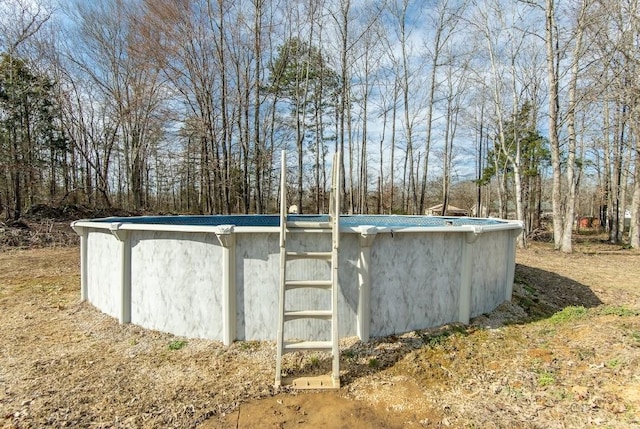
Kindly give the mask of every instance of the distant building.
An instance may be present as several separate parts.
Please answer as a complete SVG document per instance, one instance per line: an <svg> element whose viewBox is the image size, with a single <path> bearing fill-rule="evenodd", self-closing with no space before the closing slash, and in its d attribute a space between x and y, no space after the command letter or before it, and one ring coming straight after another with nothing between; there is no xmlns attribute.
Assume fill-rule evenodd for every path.
<svg viewBox="0 0 640 429"><path fill-rule="evenodd" d="M468 211L464 209L459 208L452 205L448 205L446 211L445 216L468 216ZM442 215L443 204L440 204L427 208L425 212L426 215L434 216L438 216Z"/></svg>
<svg viewBox="0 0 640 429"><path fill-rule="evenodd" d="M470 212L472 216L477 217L488 217L488 210L486 206L484 205L480 205L480 209L478 211L478 205L474 204L471 209Z"/></svg>

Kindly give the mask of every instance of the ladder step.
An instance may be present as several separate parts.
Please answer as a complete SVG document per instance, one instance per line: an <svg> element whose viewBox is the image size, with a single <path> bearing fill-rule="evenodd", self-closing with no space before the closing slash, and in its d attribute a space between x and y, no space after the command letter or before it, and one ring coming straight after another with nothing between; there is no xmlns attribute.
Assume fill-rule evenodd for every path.
<svg viewBox="0 0 640 429"><path fill-rule="evenodd" d="M286 290L301 288L311 288L332 289L332 280L287 280L285 283Z"/></svg>
<svg viewBox="0 0 640 429"><path fill-rule="evenodd" d="M336 389L340 388L340 380L332 378L330 375L322 375L320 376L292 377L284 377L282 380L282 385L286 386L290 386L297 389Z"/></svg>
<svg viewBox="0 0 640 429"><path fill-rule="evenodd" d="M315 229L326 230L331 231L331 222L322 222L300 221L287 221L286 225L288 230L309 229Z"/></svg>
<svg viewBox="0 0 640 429"><path fill-rule="evenodd" d="M317 233L324 234L329 234L332 232L331 229L317 228L287 228L287 233L304 233L319 234Z"/></svg>
<svg viewBox="0 0 640 429"><path fill-rule="evenodd" d="M322 319L327 320L331 320L332 316L332 310L297 310L295 311L285 311L284 315L286 320L292 320L305 318Z"/></svg>
<svg viewBox="0 0 640 429"><path fill-rule="evenodd" d="M286 253L287 259L291 260L298 259L320 259L331 260L332 252L295 252L291 251Z"/></svg>
<svg viewBox="0 0 640 429"><path fill-rule="evenodd" d="M310 341L288 342L285 341L283 345L283 353L298 351L312 350L321 351L332 351L332 341Z"/></svg>

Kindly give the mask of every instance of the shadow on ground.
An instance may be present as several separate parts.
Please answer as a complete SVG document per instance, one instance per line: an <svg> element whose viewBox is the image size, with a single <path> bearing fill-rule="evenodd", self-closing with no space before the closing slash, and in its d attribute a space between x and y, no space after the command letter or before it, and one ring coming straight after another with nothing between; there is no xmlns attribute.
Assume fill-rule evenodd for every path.
<svg viewBox="0 0 640 429"><path fill-rule="evenodd" d="M589 287L576 281L549 271L524 265L518 264L516 266L514 283L523 287L522 293L514 293L512 301L524 309L529 317L521 322L540 320L546 318L563 309L572 306L581 306L587 308L597 307L603 303Z"/></svg>

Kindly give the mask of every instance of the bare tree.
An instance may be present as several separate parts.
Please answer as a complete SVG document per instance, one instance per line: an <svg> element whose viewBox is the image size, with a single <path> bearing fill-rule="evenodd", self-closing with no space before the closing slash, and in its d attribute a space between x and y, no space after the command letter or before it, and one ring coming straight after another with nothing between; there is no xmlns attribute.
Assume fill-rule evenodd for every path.
<svg viewBox="0 0 640 429"><path fill-rule="evenodd" d="M438 83L437 79L438 73L438 69L441 65L441 57L444 48L454 36L459 22L467 5L467 1L443 0L436 4L431 17L435 31L432 41L425 42L425 48L430 59L429 64L430 75L429 82L429 90L426 103L427 108L426 125L426 132L424 150L424 156L418 212L424 214L427 186L428 170L433 128L435 97Z"/></svg>
<svg viewBox="0 0 640 429"><path fill-rule="evenodd" d="M389 63L386 68L387 69L386 84L382 93L381 108L383 110L384 126L386 131L388 120L390 123L390 138L389 173L388 188L389 198L388 207L389 213L395 213L395 177L397 134L397 120L400 96L400 76L401 64L395 54L393 44L389 30L385 29L386 36L382 40L386 54L386 58ZM384 137L383 135L380 144L380 155L382 164ZM381 163L380 170L380 177L384 178L383 167ZM380 190L383 192L384 188L381 178ZM401 201L401 206L404 207L404 201Z"/></svg>
<svg viewBox="0 0 640 429"><path fill-rule="evenodd" d="M567 187L563 229L560 248L563 252L571 253L572 249L572 233L575 214L576 196L580 173L580 169L576 161L577 142L576 127L576 113L579 107L578 103L577 86L580 69L580 62L584 53L584 48L583 37L585 29L588 11L588 6L589 2L583 0L579 7L574 33L574 46L572 54L572 63L570 69L570 78L568 92L567 121L568 141L568 153L566 165L566 177Z"/></svg>
<svg viewBox="0 0 640 429"><path fill-rule="evenodd" d="M523 23L516 5L510 10L503 10L499 3L485 3L486 8L477 7L478 16L473 22L483 36L490 69L490 86L489 90L492 95L493 108L496 125L496 140L499 153L494 153L496 168L502 156L513 171L516 216L517 220L525 221L525 200L523 190L522 146L518 128L515 123L519 111L524 103L521 99L522 86L528 86L529 82L520 82L522 77L518 75L517 65L527 41L533 31L521 27ZM526 246L527 225L525 225L525 232L518 237L518 244L522 247ZM500 181L502 190L505 186L505 182ZM514 125L510 127L506 127L509 122Z"/></svg>
<svg viewBox="0 0 640 429"><path fill-rule="evenodd" d="M140 11L119 0L102 0L89 6L78 2L72 11L79 24L78 40L79 45L72 58L78 67L89 77L102 93L102 102L111 109L110 115L116 119L117 128L116 132L120 139L125 177L126 193L130 198L130 205L135 209L140 209L146 206L145 195L145 173L150 146L153 140L153 122L162 100L162 82L159 75L160 71L155 61L147 55L146 51L139 49L139 38L137 33L133 32L136 23L141 21Z"/></svg>
<svg viewBox="0 0 640 429"><path fill-rule="evenodd" d="M454 152L454 143L458 130L460 117L466 103L465 95L468 89L468 71L470 60L470 56L462 59L462 64L454 64L453 58L445 68L446 70L445 84L446 92L443 98L446 100L445 123L442 157L443 168L442 191L442 215L446 216L450 201L451 181L452 183ZM447 55L454 56L452 49Z"/></svg>
<svg viewBox="0 0 640 429"><path fill-rule="evenodd" d="M401 102L400 106L403 119L403 130L405 145L405 153L403 173L402 200L402 211L416 213L420 210L418 184L419 159L416 160L415 143L417 136L416 128L424 105L422 94L423 88L422 82L419 78L418 70L423 66L415 61L419 56L415 55L413 42L411 37L416 23L415 9L417 5L409 0L400 0L388 3L389 14L393 24L393 29L400 53L399 57L396 61L397 67L398 88Z"/></svg>
<svg viewBox="0 0 640 429"><path fill-rule="evenodd" d="M379 17L379 10L371 8L363 11L363 19L359 24L369 26L365 30L357 29L363 33L359 43L354 46L354 94L358 101L359 114L358 123L358 129L360 133L358 153L355 161L357 165L356 194L354 206L354 211L360 213L367 213L369 209L369 160L370 156L369 147L370 136L369 125L372 120L372 101L375 97L374 90L384 84L383 77L380 72L382 66L384 54L383 43L383 31Z"/></svg>

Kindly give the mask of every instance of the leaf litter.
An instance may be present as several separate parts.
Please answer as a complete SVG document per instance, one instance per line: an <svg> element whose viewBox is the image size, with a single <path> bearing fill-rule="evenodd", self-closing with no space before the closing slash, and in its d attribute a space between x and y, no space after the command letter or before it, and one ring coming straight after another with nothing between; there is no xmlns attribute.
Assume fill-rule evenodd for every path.
<svg viewBox="0 0 640 429"><path fill-rule="evenodd" d="M353 337L341 340L341 390L326 392L277 391L272 387L275 356L274 342L237 342L228 348L215 341L184 338L131 325L123 325L86 303L79 303L79 248L61 247L0 252L0 344L0 426L24 428L49 427L318 427L442 427L525 428L640 427L640 252L590 242L569 256L554 251L545 243L535 243L530 249L518 251L514 297L491 313L476 317L469 326L455 324L362 342ZM283 364L293 372L326 372L330 367L330 357L291 354Z"/></svg>

